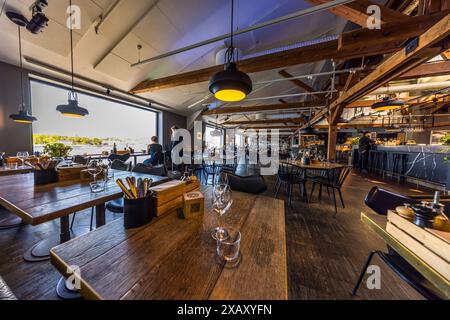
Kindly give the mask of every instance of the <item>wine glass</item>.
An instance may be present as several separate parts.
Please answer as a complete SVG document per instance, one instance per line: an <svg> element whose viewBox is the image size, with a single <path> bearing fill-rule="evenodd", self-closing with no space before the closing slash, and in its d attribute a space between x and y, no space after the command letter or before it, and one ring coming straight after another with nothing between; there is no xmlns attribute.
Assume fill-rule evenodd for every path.
<svg viewBox="0 0 450 320"><path fill-rule="evenodd" d="M114 178L114 173L112 169L111 170L112 162L109 158L107 158L102 160L101 161L101 166L103 171L104 171L106 179L109 180L113 180Z"/></svg>
<svg viewBox="0 0 450 320"><path fill-rule="evenodd" d="M228 231L223 227L221 225L221 218L230 208L232 204L232 197L231 190L229 186L224 184L219 184L214 186L213 191L213 210L218 213L218 227L213 230L212 235L213 238L218 241L228 239L229 235Z"/></svg>
<svg viewBox="0 0 450 320"><path fill-rule="evenodd" d="M91 160L88 164L87 169L89 174L93 176L93 181L96 182L97 175L101 173L103 170L103 169L99 161L97 160Z"/></svg>
<svg viewBox="0 0 450 320"><path fill-rule="evenodd" d="M27 152L19 152L17 153L17 157L21 162L21 167L24 167L24 161L29 157L29 153Z"/></svg>

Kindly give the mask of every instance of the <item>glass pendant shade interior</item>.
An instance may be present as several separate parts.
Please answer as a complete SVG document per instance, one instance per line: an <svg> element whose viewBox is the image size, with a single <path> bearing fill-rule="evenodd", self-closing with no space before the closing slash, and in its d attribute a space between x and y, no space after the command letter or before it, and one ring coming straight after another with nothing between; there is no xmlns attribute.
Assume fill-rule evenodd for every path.
<svg viewBox="0 0 450 320"><path fill-rule="evenodd" d="M211 78L209 85L209 89L212 94L214 94L215 98L221 101L228 102L236 102L241 101L246 98L247 95L251 93L253 88L251 79L246 73L239 71L235 62L235 50L233 41L234 39L234 0L231 0L231 30L230 45L225 54L225 66L224 70L217 73Z"/></svg>
<svg viewBox="0 0 450 320"><path fill-rule="evenodd" d="M16 24L18 29L19 45L19 51L20 73L20 89L21 91L19 108L18 109L18 113L10 115L9 118L18 123L27 124L31 124L38 119L30 114L25 103L24 89L23 80L24 77L23 72L22 51L21 32L21 27L27 26L27 19L22 15L11 11L7 11L6 15L12 22Z"/></svg>
<svg viewBox="0 0 450 320"><path fill-rule="evenodd" d="M383 100L372 105L371 109L377 111L385 111L398 109L404 106L405 106L405 102L401 100L388 97L384 97Z"/></svg>
<svg viewBox="0 0 450 320"><path fill-rule="evenodd" d="M72 11L69 18L70 24L70 33L71 55L71 90L68 95L68 104L58 105L55 109L63 115L63 116L75 118L82 118L89 115L89 111L85 108L79 106L77 93L74 88L74 69L73 46L73 39L72 16ZM72 0L70 0L69 3L70 7L72 7Z"/></svg>

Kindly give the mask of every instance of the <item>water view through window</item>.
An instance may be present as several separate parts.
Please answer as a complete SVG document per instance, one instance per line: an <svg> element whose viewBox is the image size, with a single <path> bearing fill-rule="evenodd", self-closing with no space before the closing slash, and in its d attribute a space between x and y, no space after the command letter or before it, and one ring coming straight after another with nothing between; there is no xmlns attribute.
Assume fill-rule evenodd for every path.
<svg viewBox="0 0 450 320"><path fill-rule="evenodd" d="M127 147L131 147L137 152L146 150L152 136L157 135L157 116L156 112L145 110L116 102L85 94L78 93L79 105L89 110L89 115L83 118L65 117L55 110L57 105L67 103L68 95L67 89L61 88L36 81L31 81L31 97L33 114L39 119L33 125L34 152L42 152L45 144L59 142L72 147L71 155L98 154L111 151L115 142L118 150L123 150Z"/></svg>

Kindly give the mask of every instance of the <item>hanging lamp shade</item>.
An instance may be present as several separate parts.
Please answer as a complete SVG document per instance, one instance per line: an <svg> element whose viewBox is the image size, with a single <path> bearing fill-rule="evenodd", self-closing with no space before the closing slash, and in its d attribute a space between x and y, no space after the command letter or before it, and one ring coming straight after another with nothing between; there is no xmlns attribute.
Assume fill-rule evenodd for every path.
<svg viewBox="0 0 450 320"><path fill-rule="evenodd" d="M18 123L29 124L30 124L37 120L37 118L31 115L26 111L22 110L21 110L16 114L14 114L10 115L10 119Z"/></svg>
<svg viewBox="0 0 450 320"><path fill-rule="evenodd" d="M383 100L372 105L371 109L373 110L380 111L393 110L398 109L404 106L405 106L405 102L401 100L388 97L384 97Z"/></svg>
<svg viewBox="0 0 450 320"><path fill-rule="evenodd" d="M70 92L69 95L68 104L60 105L57 106L56 110L60 112L63 115L68 117L72 117L79 118L89 115L89 111L86 109L78 105L78 101L77 96L75 92Z"/></svg>
<svg viewBox="0 0 450 320"><path fill-rule="evenodd" d="M300 134L303 136L313 136L317 134L315 133L314 129L310 126L307 127L300 130Z"/></svg>
<svg viewBox="0 0 450 320"><path fill-rule="evenodd" d="M237 102L243 100L252 90L252 82L249 76L245 73L238 70L236 64L232 62L228 62L225 67L225 70L217 73L212 77L210 81L209 88L210 92L213 93L216 99L227 102Z"/></svg>
<svg viewBox="0 0 450 320"><path fill-rule="evenodd" d="M82 118L89 115L89 111L85 108L79 106L78 102L78 98L74 88L74 67L73 44L73 38L72 17L72 12L69 19L70 23L70 30L71 60L71 90L68 94L68 104L58 105L55 109L63 115L63 116L75 118ZM72 0L69 0L69 6L72 7Z"/></svg>
<svg viewBox="0 0 450 320"><path fill-rule="evenodd" d="M231 23L230 44L225 54L225 69L215 74L211 79L209 85L209 89L212 94L214 94L215 98L221 101L228 102L236 102L241 101L246 98L247 95L251 93L253 88L251 79L246 73L239 71L235 62L235 48L233 44L234 34L234 0L231 0Z"/></svg>
<svg viewBox="0 0 450 320"><path fill-rule="evenodd" d="M13 23L17 25L18 29L19 45L20 79L21 93L21 102L19 105L18 113L9 115L9 118L13 120L14 122L19 123L26 124L30 124L37 120L37 118L31 115L27 109L25 103L23 79L23 69L22 54L21 31L21 27L27 26L28 22L27 20L22 14L11 11L7 11L6 15Z"/></svg>

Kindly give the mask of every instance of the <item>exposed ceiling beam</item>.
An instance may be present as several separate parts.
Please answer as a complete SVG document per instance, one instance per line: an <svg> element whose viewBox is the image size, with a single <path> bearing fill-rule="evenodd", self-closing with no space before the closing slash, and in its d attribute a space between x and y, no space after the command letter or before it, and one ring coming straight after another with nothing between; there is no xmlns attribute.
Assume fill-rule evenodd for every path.
<svg viewBox="0 0 450 320"><path fill-rule="evenodd" d="M291 123L298 123L300 124L305 122L305 118L287 118L283 119L281 118L279 119L268 119L260 120L240 121L231 121L223 123L221 124L224 125L251 125L262 124Z"/></svg>
<svg viewBox="0 0 450 320"><path fill-rule="evenodd" d="M393 41L403 41L418 36L427 30L450 12L450 10L447 10L439 12L430 15L424 15L412 17L395 22L390 22L385 24L379 29L371 30L366 28L344 33L340 36L338 42L339 42L338 49L340 50L352 45L356 41L359 39L364 39L364 41L360 42L361 46L366 47L377 46L381 43L385 43Z"/></svg>
<svg viewBox="0 0 450 320"><path fill-rule="evenodd" d="M420 64L439 54L448 48L443 48L439 42L449 36L450 32L450 14L448 14L419 37L417 47L408 51L407 48L396 53L381 64L371 73L343 94L326 108L314 116L312 123L319 121L331 111L333 115L333 124L336 124L346 105L377 89L389 81L396 78L414 68ZM449 44L445 42L445 47Z"/></svg>
<svg viewBox="0 0 450 320"><path fill-rule="evenodd" d="M316 90L307 84L302 81L298 79L294 79L289 81L298 87L309 93L315 92ZM290 78L294 77L294 76L285 70L282 70L278 72L282 77L286 78ZM319 94L317 95L312 95L313 98L322 102L326 102L326 98L324 94Z"/></svg>
<svg viewBox="0 0 450 320"><path fill-rule="evenodd" d="M397 78L400 80L412 79L424 77L435 77L445 75L450 75L450 61L440 61L438 62L426 63L419 66L407 72L399 77Z"/></svg>
<svg viewBox="0 0 450 320"><path fill-rule="evenodd" d="M268 111L281 111L293 109L308 108L316 107L320 107L324 106L312 103L306 103L303 102L299 103L294 103L272 104L268 105L246 106L236 106L220 108L208 110L202 113L203 116L225 114L250 113L254 113Z"/></svg>
<svg viewBox="0 0 450 320"><path fill-rule="evenodd" d="M367 12L367 9L370 5L377 4L368 0L355 0L357 1L348 4L328 9L332 13L365 28L367 26L367 22L370 16ZM398 21L402 19L408 18L409 17L398 11L389 8L384 6L378 5L381 10L381 23L392 22ZM307 0L307 2L317 5L329 2L329 0Z"/></svg>

